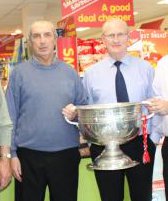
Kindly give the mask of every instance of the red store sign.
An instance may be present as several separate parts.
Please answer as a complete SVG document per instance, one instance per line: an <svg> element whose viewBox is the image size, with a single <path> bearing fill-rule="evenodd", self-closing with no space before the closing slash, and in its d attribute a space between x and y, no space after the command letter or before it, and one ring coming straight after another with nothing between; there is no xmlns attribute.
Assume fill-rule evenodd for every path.
<svg viewBox="0 0 168 201"><path fill-rule="evenodd" d="M113 18L119 18L127 22L128 25L134 25L133 10L133 0L62 0L62 18L72 15L74 16L75 23L77 27L101 27L104 22Z"/></svg>

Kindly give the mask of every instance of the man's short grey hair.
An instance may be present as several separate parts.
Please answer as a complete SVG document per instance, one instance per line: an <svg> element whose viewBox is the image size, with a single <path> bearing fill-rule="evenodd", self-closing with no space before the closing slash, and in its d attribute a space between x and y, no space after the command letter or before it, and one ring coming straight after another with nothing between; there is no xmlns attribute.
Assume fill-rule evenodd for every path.
<svg viewBox="0 0 168 201"><path fill-rule="evenodd" d="M51 21L43 20L37 20L39 21L35 21L31 24L29 32L29 39L30 39L32 32L33 27L35 27L37 25L43 24L44 25L45 24L50 26L52 31L54 34L55 37L56 35L55 30L55 26L54 25Z"/></svg>

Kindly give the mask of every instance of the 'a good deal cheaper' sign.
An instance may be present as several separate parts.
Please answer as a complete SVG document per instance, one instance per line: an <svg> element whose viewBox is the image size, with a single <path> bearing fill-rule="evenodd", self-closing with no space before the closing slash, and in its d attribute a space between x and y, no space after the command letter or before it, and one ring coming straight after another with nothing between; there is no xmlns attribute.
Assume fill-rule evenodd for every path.
<svg viewBox="0 0 168 201"><path fill-rule="evenodd" d="M116 18L122 19L122 20L126 21L128 25L134 25L133 10L133 0L62 0L62 18L72 15L74 16L75 23L77 27L101 27L104 22L111 19Z"/></svg>

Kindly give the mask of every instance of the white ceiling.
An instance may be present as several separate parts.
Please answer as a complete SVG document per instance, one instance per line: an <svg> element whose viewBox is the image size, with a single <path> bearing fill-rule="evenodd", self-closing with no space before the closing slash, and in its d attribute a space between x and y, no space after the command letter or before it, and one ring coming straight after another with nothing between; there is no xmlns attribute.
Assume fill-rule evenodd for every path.
<svg viewBox="0 0 168 201"><path fill-rule="evenodd" d="M23 20L26 14L32 16L28 16L26 17L42 16L46 19L50 19L52 21L56 24L57 21L61 19L61 7L60 9L61 0L0 0L0 33L10 33L14 31L15 29L20 28L18 29L23 29L25 25ZM138 23L143 21L147 21L153 18L157 18L166 15L168 15L168 5L158 5L155 3L159 0L134 0L134 11L138 11L140 13L139 14L135 16L135 22ZM25 13L26 8L29 8L30 13ZM91 31L96 31L93 29L87 33L91 33Z"/></svg>

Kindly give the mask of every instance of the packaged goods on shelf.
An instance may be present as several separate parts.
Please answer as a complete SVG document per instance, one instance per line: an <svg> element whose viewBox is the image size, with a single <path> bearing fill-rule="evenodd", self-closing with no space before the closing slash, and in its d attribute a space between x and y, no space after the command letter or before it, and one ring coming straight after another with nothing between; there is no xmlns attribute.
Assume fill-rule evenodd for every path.
<svg viewBox="0 0 168 201"><path fill-rule="evenodd" d="M80 72L83 72L89 67L103 58L106 54L106 49L101 39L89 39L85 40L81 39L78 39L77 52L78 50L78 59Z"/></svg>

